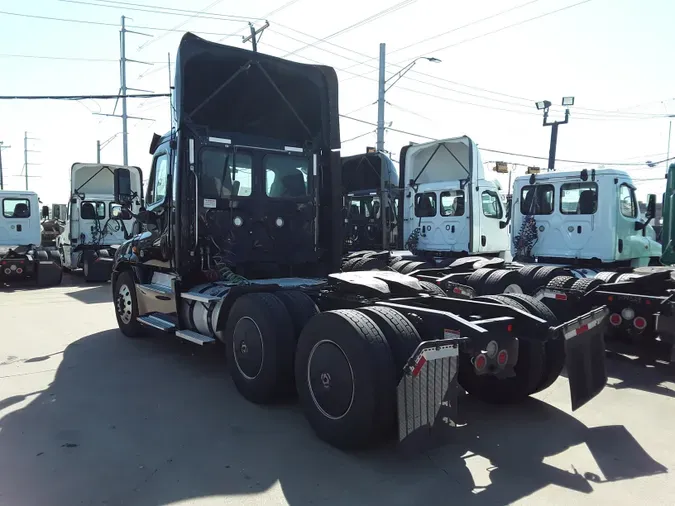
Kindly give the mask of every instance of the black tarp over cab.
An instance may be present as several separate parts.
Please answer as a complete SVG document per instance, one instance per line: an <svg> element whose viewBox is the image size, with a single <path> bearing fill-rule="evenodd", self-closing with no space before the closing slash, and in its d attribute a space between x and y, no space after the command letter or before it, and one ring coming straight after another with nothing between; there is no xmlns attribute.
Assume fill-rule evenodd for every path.
<svg viewBox="0 0 675 506"><path fill-rule="evenodd" d="M202 137L213 135L231 139L233 144L293 146L302 146L305 151L317 155L320 181L318 198L321 210L319 218L319 248L323 253L321 261L329 271L339 268L341 255L340 244L332 239L334 231L341 229L341 197L337 189L341 187L339 150L340 142L338 107L338 81L334 69L328 66L303 64L240 48L210 42L187 32L181 40L177 53L174 97L174 125L178 133L179 151L179 166L182 172L179 211L184 228L177 238L176 253L185 262L190 263L187 253L191 244L180 245L181 238L190 237L190 217L194 215L194 178L190 177L188 163L180 163L181 157L187 157L186 136L198 133Z"/></svg>

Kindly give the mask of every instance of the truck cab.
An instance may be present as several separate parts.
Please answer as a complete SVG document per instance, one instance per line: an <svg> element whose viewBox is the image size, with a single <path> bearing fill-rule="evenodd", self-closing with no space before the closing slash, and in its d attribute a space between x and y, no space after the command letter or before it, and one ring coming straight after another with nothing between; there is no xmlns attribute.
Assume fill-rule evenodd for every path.
<svg viewBox="0 0 675 506"><path fill-rule="evenodd" d="M74 163L71 168L71 196L67 205L65 221L62 232L56 240L56 246L61 257L63 267L68 270L83 268L85 277L89 280L104 281L109 279L112 266L111 262L115 249L131 235L135 220L133 216L139 212L142 204L142 170L137 167L92 163ZM126 205L124 213L120 197Z"/></svg>
<svg viewBox="0 0 675 506"><path fill-rule="evenodd" d="M614 169L599 169L576 172L553 172L516 178L513 186L512 209L512 225L513 229L512 254L515 260L551 263L568 263L576 265L606 267L642 267L658 261L662 248L656 240L656 232L640 210L633 181L626 172Z"/></svg>
<svg viewBox="0 0 675 506"><path fill-rule="evenodd" d="M0 192L0 283L33 279L41 286L49 286L61 283L62 272L58 255L41 247L42 232L41 219L41 212L38 196L35 192L23 191L11 191L5 190Z"/></svg>
<svg viewBox="0 0 675 506"><path fill-rule="evenodd" d="M505 208L500 192L501 188L494 182L486 179L479 149L471 138L464 136L403 147L401 154L400 181L402 197L399 213L402 224L402 239L414 253L430 258L444 259L476 254L503 257L508 248L509 239Z"/></svg>
<svg viewBox="0 0 675 506"><path fill-rule="evenodd" d="M372 152L342 158L342 180L343 210L345 227L344 252L368 250L388 250L394 248L400 248L398 224L399 180L397 172L392 160L383 153ZM385 213L383 216L383 194L387 204ZM381 176L383 170L385 173L384 182Z"/></svg>

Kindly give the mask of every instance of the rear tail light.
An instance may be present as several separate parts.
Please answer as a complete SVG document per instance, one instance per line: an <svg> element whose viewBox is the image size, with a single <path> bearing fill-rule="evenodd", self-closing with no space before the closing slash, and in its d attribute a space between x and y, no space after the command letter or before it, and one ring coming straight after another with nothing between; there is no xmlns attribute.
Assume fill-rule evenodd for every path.
<svg viewBox="0 0 675 506"><path fill-rule="evenodd" d="M477 355L474 361L474 366L476 370L481 371L486 367L487 363L487 359L486 355L482 354Z"/></svg>
<svg viewBox="0 0 675 506"><path fill-rule="evenodd" d="M5 274L8 275L12 272L11 271L9 268L5 268L4 271Z"/></svg>
<svg viewBox="0 0 675 506"><path fill-rule="evenodd" d="M506 350L502 350L498 353L497 357L497 361L500 366L504 366L508 361L508 353Z"/></svg>
<svg viewBox="0 0 675 506"><path fill-rule="evenodd" d="M17 273L18 274L22 274L23 272L23 270L20 266L19 269L18 267L16 271Z"/></svg>
<svg viewBox="0 0 675 506"><path fill-rule="evenodd" d="M633 324L636 329L640 330L644 330L647 326L647 320L643 317L638 317L634 319Z"/></svg>
<svg viewBox="0 0 675 506"><path fill-rule="evenodd" d="M614 327L621 325L621 324L623 320L621 316L617 313L613 313L610 317L609 320L611 325L616 326Z"/></svg>

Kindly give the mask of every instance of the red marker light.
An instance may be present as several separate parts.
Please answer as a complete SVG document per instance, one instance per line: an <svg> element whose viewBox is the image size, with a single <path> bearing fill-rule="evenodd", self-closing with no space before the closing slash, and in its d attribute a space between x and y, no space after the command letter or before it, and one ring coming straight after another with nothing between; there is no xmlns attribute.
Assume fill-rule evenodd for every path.
<svg viewBox="0 0 675 506"><path fill-rule="evenodd" d="M555 297L556 300L567 300L567 295L565 294L556 294Z"/></svg>
<svg viewBox="0 0 675 506"><path fill-rule="evenodd" d="M622 322L622 317L617 313L615 313L610 316L609 320L611 325L615 326L619 326Z"/></svg>
<svg viewBox="0 0 675 506"><path fill-rule="evenodd" d="M474 363L475 368L479 371L483 370L487 364L487 357L483 354L481 353L475 358Z"/></svg>
<svg viewBox="0 0 675 506"><path fill-rule="evenodd" d="M647 326L647 320L642 317L638 317L634 319L633 323L636 329L640 330L644 330Z"/></svg>
<svg viewBox="0 0 675 506"><path fill-rule="evenodd" d="M513 326L512 324L508 324L507 326L507 330L508 332L512 332L513 330Z"/></svg>
<svg viewBox="0 0 675 506"><path fill-rule="evenodd" d="M576 335L579 335L587 331L589 328L587 324L585 324L576 329Z"/></svg>
<svg viewBox="0 0 675 506"><path fill-rule="evenodd" d="M455 287L453 290L453 293L457 294L461 294L462 292L460 288L459 287Z"/></svg>
<svg viewBox="0 0 675 506"><path fill-rule="evenodd" d="M505 350L501 350L498 355L497 357L497 361L499 365L504 365L507 363L508 359L508 352Z"/></svg>

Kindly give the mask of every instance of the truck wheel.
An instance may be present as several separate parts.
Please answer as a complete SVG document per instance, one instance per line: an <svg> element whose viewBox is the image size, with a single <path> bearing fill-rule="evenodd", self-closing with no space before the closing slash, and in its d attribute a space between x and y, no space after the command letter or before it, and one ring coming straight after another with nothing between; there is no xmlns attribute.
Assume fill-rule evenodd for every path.
<svg viewBox="0 0 675 506"><path fill-rule="evenodd" d="M598 279L604 283L614 283L616 280L620 275L620 274L615 272L609 271L602 271L604 272L599 272L595 277L595 279Z"/></svg>
<svg viewBox="0 0 675 506"><path fill-rule="evenodd" d="M483 289L485 282L490 275L494 272L494 269L482 268L484 269L479 269L472 273L468 278L466 284L474 289L478 294L482 294Z"/></svg>
<svg viewBox="0 0 675 506"><path fill-rule="evenodd" d="M398 383L403 375L404 367L409 359L421 342L421 337L411 322L401 313L392 308L372 306L368 307L359 308L358 311L370 317L380 329L383 333L392 353L396 372L396 378Z"/></svg>
<svg viewBox="0 0 675 506"><path fill-rule="evenodd" d="M425 292L435 295L444 297L448 296L446 292L439 286L434 283L427 281L418 281L423 288Z"/></svg>
<svg viewBox="0 0 675 506"><path fill-rule="evenodd" d="M297 349L295 364L295 375L300 403L309 422L318 437L335 447L343 449L353 449L367 447L380 440L387 428L395 426L396 373L392 353L383 333L371 318L356 310L334 310L320 313L310 320L301 333Z"/></svg>
<svg viewBox="0 0 675 506"><path fill-rule="evenodd" d="M537 270L531 278L532 281L529 286L530 294L541 288L546 286L552 279L558 276L568 275L569 273L566 269L558 267L548 266L544 266Z"/></svg>
<svg viewBox="0 0 675 506"><path fill-rule="evenodd" d="M452 262L449 267L451 268L468 267L473 268L473 266L476 262L481 260L485 260L485 257L475 256L468 256L461 258L457 259Z"/></svg>
<svg viewBox="0 0 675 506"><path fill-rule="evenodd" d="M565 345L563 337L558 339L550 339L544 344L545 354L545 364L543 373L541 379L535 388L531 393L536 393L545 389L552 385L559 376L564 366L565 360ZM524 307L532 314L548 322L550 326L555 326L560 323L554 313L542 302L530 296L513 294L508 294L504 296L509 298Z"/></svg>
<svg viewBox="0 0 675 506"><path fill-rule="evenodd" d="M517 271L500 269L493 272L484 280L482 292L484 294L523 293L520 276Z"/></svg>
<svg viewBox="0 0 675 506"><path fill-rule="evenodd" d="M237 389L243 397L252 402L260 404L271 402L280 396L290 393L293 379L293 359L295 344L292 319L282 301L273 294L260 292L243 295L236 300L228 314L224 337L227 358L231 375Z"/></svg>
<svg viewBox="0 0 675 506"><path fill-rule="evenodd" d="M386 268L386 264L382 261L375 258L365 257L356 262L352 270L359 271L379 270L383 270Z"/></svg>
<svg viewBox="0 0 675 506"><path fill-rule="evenodd" d="M391 268L395 271L401 273L404 267L413 262L409 260L401 260L391 265Z"/></svg>
<svg viewBox="0 0 675 506"><path fill-rule="evenodd" d="M478 375L467 353L461 353L458 376L460 385L470 394L486 402L494 404L507 404L520 402L527 398L536 388L543 376L545 365L545 358L544 347L537 342L519 338L518 359L514 367L514 376L501 379L491 375ZM507 296L491 295L477 298L476 300L494 301L527 312L525 306Z"/></svg>
<svg viewBox="0 0 675 506"><path fill-rule="evenodd" d="M134 277L130 271L123 271L117 277L113 291L115 311L118 326L123 334L128 337L135 338L144 335L144 329L137 319L139 315Z"/></svg>
<svg viewBox="0 0 675 506"><path fill-rule="evenodd" d="M298 339L301 331L310 319L314 316L319 313L319 309L314 302L306 293L295 290L284 290L273 293L275 296L281 300L289 314L293 323L294 335L295 339Z"/></svg>
<svg viewBox="0 0 675 506"><path fill-rule="evenodd" d="M560 290L570 289L576 282L577 278L570 276L555 276L545 287L549 289Z"/></svg>
<svg viewBox="0 0 675 506"><path fill-rule="evenodd" d="M416 270L433 268L430 264L426 262L412 261L403 267L400 272L403 274L409 274Z"/></svg>
<svg viewBox="0 0 675 506"><path fill-rule="evenodd" d="M583 278L575 281L570 290L580 295L583 295L595 288L604 284L602 281L596 278Z"/></svg>
<svg viewBox="0 0 675 506"><path fill-rule="evenodd" d="M342 266L342 271L344 272L348 272L356 270L354 268L357 263L363 258L359 257L355 257L357 258L352 258L346 261Z"/></svg>

